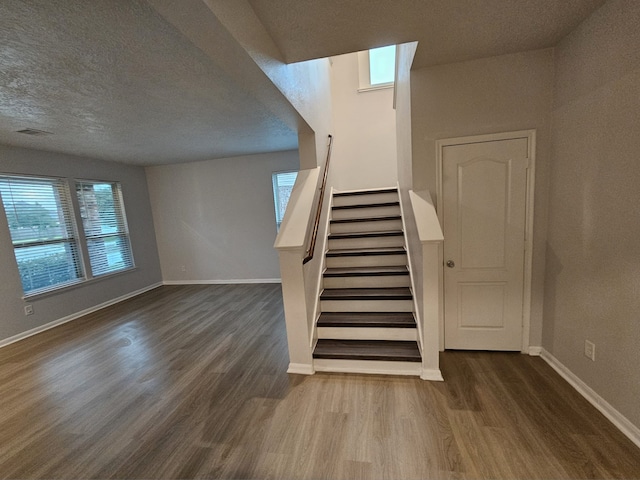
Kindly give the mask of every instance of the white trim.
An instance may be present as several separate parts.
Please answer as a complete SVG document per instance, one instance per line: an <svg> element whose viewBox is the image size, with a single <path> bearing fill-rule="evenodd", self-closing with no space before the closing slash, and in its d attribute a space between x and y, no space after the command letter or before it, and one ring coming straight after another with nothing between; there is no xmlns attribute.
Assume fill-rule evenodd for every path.
<svg viewBox="0 0 640 480"><path fill-rule="evenodd" d="M262 279L227 279L205 280L165 280L161 283L164 285L196 285L241 284L272 284L281 283L281 278L264 278Z"/></svg>
<svg viewBox="0 0 640 480"><path fill-rule="evenodd" d="M412 269L412 260L410 251L408 247L406 222L405 219L403 204L399 182L397 182L398 195L401 214L401 219L403 230L403 236L404 246L407 256L407 267L409 271L409 275L410 279L414 314L417 327L417 334L418 338L417 342L419 345L421 356L423 353L422 319L420 313L417 301L415 281ZM421 244L420 248L422 248Z"/></svg>
<svg viewBox="0 0 640 480"><path fill-rule="evenodd" d="M313 366L316 372L356 373L363 374L397 375L416 376L420 376L422 372L421 363L417 362L388 361L366 360L328 359L314 359Z"/></svg>
<svg viewBox="0 0 640 480"><path fill-rule="evenodd" d="M332 212L334 188L330 186L329 193L328 210L326 218L321 248L322 254L321 263L316 281L316 293L314 298L312 327L310 337L310 343L313 352L314 343L317 342L318 335L317 328L317 322L321 313L320 308L320 295L324 286L323 281L323 277L326 266L326 253L328 250L328 240L330 225L330 221L332 217Z"/></svg>
<svg viewBox="0 0 640 480"><path fill-rule="evenodd" d="M542 348L541 346L529 346L528 352L529 356L541 356Z"/></svg>
<svg viewBox="0 0 640 480"><path fill-rule="evenodd" d="M529 163L527 170L527 181L525 223L525 237L523 303L521 353L529 354L529 345L531 313L532 283L533 248L535 178L536 152L536 129L527 130L461 137L436 140L436 205L436 209L441 227L443 223L442 198L443 191L442 174L442 164L443 160L442 153L443 147L448 146L523 138L527 138Z"/></svg>
<svg viewBox="0 0 640 480"><path fill-rule="evenodd" d="M313 375L315 371L312 365L296 363L290 363L286 373L292 374Z"/></svg>
<svg viewBox="0 0 640 480"><path fill-rule="evenodd" d="M0 348L7 346L11 344L53 328L94 312L129 299L147 292L163 285L161 283L156 283L143 288L108 301L64 317L5 339L0 341Z"/></svg>
<svg viewBox="0 0 640 480"><path fill-rule="evenodd" d="M579 393L597 409L621 431L626 436L635 444L640 448L640 429L624 416L563 364L548 351L542 348L540 357L546 362Z"/></svg>
<svg viewBox="0 0 640 480"><path fill-rule="evenodd" d="M424 369L423 369L420 375L421 380L436 381L444 381L444 379L440 370Z"/></svg>
<svg viewBox="0 0 640 480"><path fill-rule="evenodd" d="M386 89L395 87L395 83L393 82L388 82L390 83L378 84L374 86L358 88L357 91L360 93L378 90Z"/></svg>

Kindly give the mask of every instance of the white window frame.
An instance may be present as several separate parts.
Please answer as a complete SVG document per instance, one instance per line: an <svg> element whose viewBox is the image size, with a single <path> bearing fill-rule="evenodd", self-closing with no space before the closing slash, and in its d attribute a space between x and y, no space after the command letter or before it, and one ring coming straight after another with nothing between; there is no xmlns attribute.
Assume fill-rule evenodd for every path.
<svg viewBox="0 0 640 480"><path fill-rule="evenodd" d="M358 63L359 85L358 92L364 92L385 89L394 87L395 83L395 79L397 71L394 71L394 81L386 83L372 85L370 79L370 50L366 50L357 52ZM396 60L397 58L397 50L396 52Z"/></svg>
<svg viewBox="0 0 640 480"><path fill-rule="evenodd" d="M59 207L67 212L66 221L66 228L70 237L59 242L73 242L75 264L69 266L76 269L78 277L70 281L64 282L30 291L25 291L21 280L20 283L23 290L23 299L31 299L52 294L87 283L134 270L136 268L122 193L122 187L120 182L108 180L79 180L68 178L28 175L12 173L0 173L0 179L5 179L26 182L49 182L59 188L59 198L65 198L64 207ZM115 234L126 241L128 255L131 263L122 268L95 275L92 268L87 243L92 237L87 235L84 228L77 191L78 186L83 184L111 184L115 202L120 212L124 229ZM10 236L11 232L8 215L4 206L4 202L0 201L0 215L4 214ZM24 243L17 247L15 242L10 238L14 247L14 259L18 270L18 258L16 254L16 248L27 248ZM34 242L34 246L48 244L52 242L39 240ZM114 236L113 232L105 236Z"/></svg>
<svg viewBox="0 0 640 480"><path fill-rule="evenodd" d="M11 174L0 174L0 180L17 183L48 184L58 191L56 205L65 222L64 226L67 236L63 238L51 240L42 238L28 242L18 242L13 240L8 212L4 206L4 201L0 202L0 208L5 215L13 247L15 263L21 279L20 283L24 293L23 298L30 298L63 289L86 281L86 270L83 260L80 236L75 219L73 201L70 194L69 183L66 179L51 177L45 177ZM70 280L47 286L26 291L22 279L19 264L18 252L23 249L57 244L66 245L73 251L67 252L74 261L66 264L68 268L75 269L77 277Z"/></svg>
<svg viewBox="0 0 640 480"><path fill-rule="evenodd" d="M286 211L286 205L285 207L285 211L280 212L278 203L278 199L277 186L278 188L277 179L278 175L287 174L296 174L296 180L299 172L295 170L288 170L286 171L280 171L272 173L272 184L275 215L276 225L276 231L279 232L280 227ZM279 214L281 214L282 218L278 218ZM289 198L287 201L287 206L288 204Z"/></svg>
<svg viewBox="0 0 640 480"><path fill-rule="evenodd" d="M128 224L123 200L121 183L113 181L87 180L75 180L74 190L78 204L78 211L77 216L78 230L81 232L82 240L81 244L86 265L87 277L90 279L95 278L99 278L133 269L135 264L130 239ZM118 211L115 216L121 220L118 230L115 232L94 234L86 230L85 220L82 214L84 205L81 203L80 188L84 185L110 185L114 203L114 206ZM129 258L129 263L122 268L96 273L98 269L92 262L93 257L90 251L89 245L92 241L108 239L106 238L118 238L124 247L122 251L123 256ZM82 197L84 202L84 193Z"/></svg>

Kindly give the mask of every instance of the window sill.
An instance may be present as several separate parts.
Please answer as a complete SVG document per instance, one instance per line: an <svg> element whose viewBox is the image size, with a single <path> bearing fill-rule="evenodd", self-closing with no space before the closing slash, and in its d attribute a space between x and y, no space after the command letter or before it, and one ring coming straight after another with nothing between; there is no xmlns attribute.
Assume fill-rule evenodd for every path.
<svg viewBox="0 0 640 480"><path fill-rule="evenodd" d="M381 90L391 88L393 88L395 84L394 82L389 82L391 83L388 83L377 85L358 88L357 91L360 93L372 91Z"/></svg>
<svg viewBox="0 0 640 480"><path fill-rule="evenodd" d="M121 270L111 273L88 279L82 279L65 285L58 288L23 295L22 298L25 301L32 301L41 299L53 295L61 293L83 286L95 283L137 270L136 266Z"/></svg>

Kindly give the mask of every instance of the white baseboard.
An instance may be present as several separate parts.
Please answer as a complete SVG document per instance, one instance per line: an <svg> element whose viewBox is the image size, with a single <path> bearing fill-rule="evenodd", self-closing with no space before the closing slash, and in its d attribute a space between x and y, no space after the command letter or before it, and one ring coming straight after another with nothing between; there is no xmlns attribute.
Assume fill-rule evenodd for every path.
<svg viewBox="0 0 640 480"><path fill-rule="evenodd" d="M636 426L585 383L549 352L542 348L541 349L540 357L546 362L586 399L606 417L626 436L640 448L640 429Z"/></svg>
<svg viewBox="0 0 640 480"><path fill-rule="evenodd" d="M422 371L420 363L415 362L393 361L359 360L333 359L314 359L313 369L317 372L351 373L362 374L397 375L420 376Z"/></svg>
<svg viewBox="0 0 640 480"><path fill-rule="evenodd" d="M316 372L315 371L312 365L308 364L290 363L288 368L287 373L293 374L312 375Z"/></svg>
<svg viewBox="0 0 640 480"><path fill-rule="evenodd" d="M142 294L163 285L161 283L157 283L143 288L108 301L64 317L5 339L0 340L0 348L1 348L24 339L69 322L86 315Z"/></svg>
<svg viewBox="0 0 640 480"><path fill-rule="evenodd" d="M237 284L277 284L281 283L281 278L263 278L261 279L235 279L213 280L164 280L163 285L214 285Z"/></svg>
<svg viewBox="0 0 640 480"><path fill-rule="evenodd" d="M422 371L420 377L422 380L435 381L444 381L444 379L440 370L438 369L422 369Z"/></svg>
<svg viewBox="0 0 640 480"><path fill-rule="evenodd" d="M542 351L542 347L540 346L529 346L528 350L528 354L531 356L540 356Z"/></svg>

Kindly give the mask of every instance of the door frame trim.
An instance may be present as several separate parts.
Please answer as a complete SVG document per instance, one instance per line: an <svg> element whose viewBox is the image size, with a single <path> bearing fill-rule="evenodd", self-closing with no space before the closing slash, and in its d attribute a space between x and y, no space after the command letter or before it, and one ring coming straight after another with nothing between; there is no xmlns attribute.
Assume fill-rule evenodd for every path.
<svg viewBox="0 0 640 480"><path fill-rule="evenodd" d="M525 244L523 300L522 336L521 353L529 354L532 291L533 240L536 150L536 129L479 135L442 139L436 140L436 210L441 227L444 231L441 203L443 188L442 174L443 170L443 147L451 146L526 138L528 149L528 162L526 184L525 226ZM442 308L440 318L439 339L441 352L445 349L444 340L444 308ZM442 283L440 303L444 306L444 285ZM442 280L444 275L444 263L441 273Z"/></svg>

